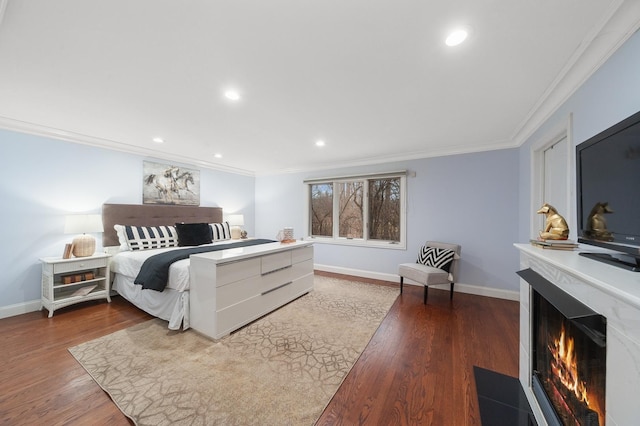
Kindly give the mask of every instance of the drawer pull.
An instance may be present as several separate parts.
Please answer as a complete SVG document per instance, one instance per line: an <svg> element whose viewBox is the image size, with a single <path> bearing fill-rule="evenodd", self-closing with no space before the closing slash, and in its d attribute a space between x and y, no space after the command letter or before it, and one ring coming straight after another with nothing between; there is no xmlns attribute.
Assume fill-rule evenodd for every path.
<svg viewBox="0 0 640 426"><path fill-rule="evenodd" d="M277 290L293 283L293 281L290 281L274 288L261 293L262 297L263 296L267 294Z"/></svg>
<svg viewBox="0 0 640 426"><path fill-rule="evenodd" d="M261 276L264 276L270 274L287 269L292 267L291 265L287 265L287 266L276 269L266 272L262 273Z"/></svg>

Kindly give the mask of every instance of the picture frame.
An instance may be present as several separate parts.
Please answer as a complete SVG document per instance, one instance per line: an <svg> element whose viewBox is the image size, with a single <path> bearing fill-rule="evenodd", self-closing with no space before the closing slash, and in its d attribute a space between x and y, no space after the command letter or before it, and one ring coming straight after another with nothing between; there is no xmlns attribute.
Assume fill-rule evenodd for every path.
<svg viewBox="0 0 640 426"><path fill-rule="evenodd" d="M199 170L169 164L165 164L149 161L143 161L143 204L158 204L181 205L200 206L200 174Z"/></svg>

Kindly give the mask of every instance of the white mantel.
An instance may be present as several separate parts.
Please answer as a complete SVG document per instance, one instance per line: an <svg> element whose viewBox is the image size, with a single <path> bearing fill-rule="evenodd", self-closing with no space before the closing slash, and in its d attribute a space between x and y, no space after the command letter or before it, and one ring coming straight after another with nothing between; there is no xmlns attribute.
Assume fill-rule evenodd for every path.
<svg viewBox="0 0 640 426"><path fill-rule="evenodd" d="M638 424L640 417L640 272L633 272L580 256L577 251L546 250L526 244L514 244L520 252L520 269L530 268L593 310L607 318L606 425L611 426ZM530 356L531 351L530 304L530 285L521 278L520 283L520 367L519 378L539 424L545 425L546 423L532 393L531 385ZM587 246L581 246L580 250L594 252L603 250Z"/></svg>

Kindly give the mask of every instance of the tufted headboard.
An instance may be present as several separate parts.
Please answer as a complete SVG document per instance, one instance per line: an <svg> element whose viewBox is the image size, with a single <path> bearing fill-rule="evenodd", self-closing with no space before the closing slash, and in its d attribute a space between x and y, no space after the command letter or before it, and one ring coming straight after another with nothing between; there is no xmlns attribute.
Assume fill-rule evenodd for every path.
<svg viewBox="0 0 640 426"><path fill-rule="evenodd" d="M144 205L120 204L103 204L102 213L102 217L104 230L102 243L103 247L118 246L119 242L115 231L113 227L116 224L124 225L147 226L172 225L179 222L190 223L219 223L223 221L223 215L222 208L218 207L181 206L152 204Z"/></svg>

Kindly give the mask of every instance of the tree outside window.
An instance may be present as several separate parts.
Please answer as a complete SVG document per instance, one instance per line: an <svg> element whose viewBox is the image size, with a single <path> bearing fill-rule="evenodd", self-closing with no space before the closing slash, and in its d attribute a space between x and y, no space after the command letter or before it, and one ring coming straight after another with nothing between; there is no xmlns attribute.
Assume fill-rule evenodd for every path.
<svg viewBox="0 0 640 426"><path fill-rule="evenodd" d="M333 181L310 183L310 236L315 237L329 237L332 241L349 240L360 241L367 244L404 243L402 236L404 232L402 219L403 211L404 177L400 176L385 176L354 179L337 179ZM338 219L334 225L334 217Z"/></svg>
<svg viewBox="0 0 640 426"><path fill-rule="evenodd" d="M323 183L319 184L311 184L311 198L310 202L311 206L311 236L332 236L333 232L333 185L330 183Z"/></svg>
<svg viewBox="0 0 640 426"><path fill-rule="evenodd" d="M369 238L377 240L400 241L400 223L401 205L400 182L400 178L391 178L387 179L378 179L369 181Z"/></svg>
<svg viewBox="0 0 640 426"><path fill-rule="evenodd" d="M362 238L364 234L363 217L363 181L356 181L354 182L342 182L338 185L340 190L339 201L339 236L345 238Z"/></svg>

